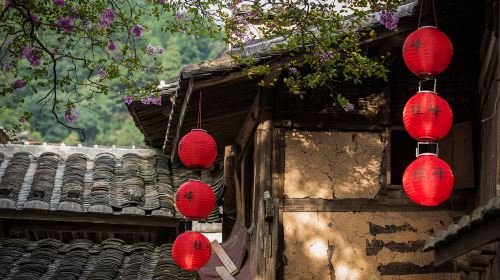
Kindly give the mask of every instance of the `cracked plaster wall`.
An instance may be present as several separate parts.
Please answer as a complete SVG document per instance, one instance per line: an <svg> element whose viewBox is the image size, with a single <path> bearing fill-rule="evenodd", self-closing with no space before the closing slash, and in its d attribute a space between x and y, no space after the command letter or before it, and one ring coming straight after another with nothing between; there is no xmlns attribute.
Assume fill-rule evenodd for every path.
<svg viewBox="0 0 500 280"><path fill-rule="evenodd" d="M444 280L459 279L458 274L442 273L398 275L381 275L382 268L399 263L415 266L418 270L429 266L433 258L433 252L424 252L407 245L422 242L429 234L446 226L451 220L451 212L440 212L337 212L333 213L325 212L285 212L283 217L285 244L285 279L324 280L365 280L380 279L387 280L391 279L410 280ZM374 244L384 245L374 251L369 248Z"/></svg>
<svg viewBox="0 0 500 280"><path fill-rule="evenodd" d="M334 132L315 132L291 131L286 133L285 166L285 196L289 198L322 198L326 199L359 198L372 198L376 196L381 186L382 163L385 149L385 142L380 133Z"/></svg>

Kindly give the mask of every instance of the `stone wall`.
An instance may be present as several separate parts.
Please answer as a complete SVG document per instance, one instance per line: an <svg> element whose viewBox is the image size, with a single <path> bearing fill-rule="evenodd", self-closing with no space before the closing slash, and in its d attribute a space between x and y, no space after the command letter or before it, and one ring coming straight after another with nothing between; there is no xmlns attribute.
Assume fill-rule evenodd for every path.
<svg viewBox="0 0 500 280"><path fill-rule="evenodd" d="M302 132L294 131L286 134L285 165L285 196L289 198L323 198L327 199L358 198L373 198L378 194L382 181L381 172L385 146L385 142L381 134L375 133L329 132Z"/></svg>
<svg viewBox="0 0 500 280"><path fill-rule="evenodd" d="M444 211L436 212L425 211L415 212L284 212L283 218L285 249L285 279L331 279L367 280L376 279L427 280L458 279L457 275L444 272L432 267L433 253L420 251L426 238L437 230L446 227L452 219L451 213ZM284 189L286 198L318 198L329 199L376 198L383 184L384 160L386 143L381 133L331 132L315 132L291 131L286 133L285 164L285 178Z"/></svg>
<svg viewBox="0 0 500 280"><path fill-rule="evenodd" d="M452 215L448 212L425 212L365 212L361 213L345 212L324 212L320 213L310 212L285 212L283 218L285 242L285 279L338 280L344 279L355 280L388 279L414 280L435 280L458 279L458 275L446 273L441 273L432 266L433 252L422 253L420 249L427 236L431 233L442 228L450 222Z"/></svg>

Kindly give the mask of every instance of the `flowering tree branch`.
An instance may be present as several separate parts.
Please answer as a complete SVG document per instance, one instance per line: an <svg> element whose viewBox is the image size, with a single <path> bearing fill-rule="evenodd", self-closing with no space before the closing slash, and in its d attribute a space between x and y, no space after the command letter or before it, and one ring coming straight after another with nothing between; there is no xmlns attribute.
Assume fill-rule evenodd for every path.
<svg viewBox="0 0 500 280"><path fill-rule="evenodd" d="M301 96L320 88L328 88L332 95L345 110L354 110L353 106L340 93L336 93L331 81L344 80L360 83L364 77L387 78L387 71L382 62L367 57L359 47L359 43L374 33L366 25L366 20L373 12L382 11L381 23L391 30L397 27L397 19L392 12L401 0L341 0L337 1L309 0L244 1L240 0L188 0L184 1L168 0L89 0L85 1L47 0L43 1L25 0L4 0L0 16L0 54L2 79L0 83L2 96L15 95L40 94L39 103L50 108L50 112L57 122L67 128L79 132L81 141L85 140L84 128L72 125L78 118L78 105L93 102L97 96L113 92L121 94L127 105L137 99L146 104L161 105L160 92L156 90L159 80L163 79L164 67L155 57L163 54L164 50L161 46L154 46L141 38L148 29L148 14L156 17L164 32L183 33L189 36L209 36L233 46L243 47L257 40L281 37L282 41L269 47L272 52L278 54L274 59L288 58L288 75L283 81L291 93ZM252 56L239 55L234 57L250 77L258 77L270 71L269 61L257 64ZM23 118L28 119L34 112L25 112Z"/></svg>

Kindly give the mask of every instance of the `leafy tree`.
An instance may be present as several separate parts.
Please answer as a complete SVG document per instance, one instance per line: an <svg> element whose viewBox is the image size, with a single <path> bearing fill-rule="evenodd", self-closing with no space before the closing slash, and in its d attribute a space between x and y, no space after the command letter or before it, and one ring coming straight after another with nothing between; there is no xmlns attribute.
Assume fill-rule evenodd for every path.
<svg viewBox="0 0 500 280"><path fill-rule="evenodd" d="M60 137L64 135L58 129L68 128L76 132L82 142L87 134L95 139L100 130L81 121L75 123L85 107L102 106L98 99L111 93L124 97L126 103L139 99L148 104L158 105L161 101L156 90L159 80L175 73L176 66L201 58L212 49L207 40L214 39L233 46L243 46L257 39L284 38L272 47L272 51L291 57L287 66L290 75L284 81L292 93L302 96L312 89L331 86L331 81L344 80L360 83L364 77L387 78L387 71L382 62L367 57L359 47L360 43L374 33L365 25L373 12L383 11L382 23L389 29L396 28L397 20L391 12L401 0L341 0L337 1L307 0L250 1L234 0L189 0L185 1L163 0L4 0L0 13L0 34L3 38L0 47L0 58L2 65L1 94L6 97L14 95L16 104L24 109L21 115L27 120L43 105L47 113L59 126L52 126L51 122L35 124ZM237 55L235 61L247 67L246 72L250 77L260 77L271 70L270 61L257 65L251 56ZM332 94L343 107L350 110L348 101L332 89ZM179 41L179 35L166 38L166 34L179 34L195 38L199 41ZM161 32L157 37L145 39L144 33L159 28ZM17 97L21 94L30 94L36 101L26 103L24 98ZM185 46L190 46L188 56L178 55ZM262 21L258 27L252 26L253 21ZM159 44L167 40L168 48ZM29 105L33 103L40 105L35 108ZM251 36L250 29L257 29Z"/></svg>

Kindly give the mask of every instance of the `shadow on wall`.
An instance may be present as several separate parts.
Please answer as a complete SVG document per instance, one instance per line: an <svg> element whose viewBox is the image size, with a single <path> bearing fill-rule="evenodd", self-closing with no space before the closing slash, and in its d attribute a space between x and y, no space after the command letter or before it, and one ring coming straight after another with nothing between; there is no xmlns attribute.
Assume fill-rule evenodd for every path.
<svg viewBox="0 0 500 280"><path fill-rule="evenodd" d="M433 252L422 253L420 249L429 232L442 228L451 221L451 214L447 212L411 212L401 213L393 212L381 213L367 212L363 213L345 212L332 213L294 212L286 212L284 216L285 254L287 262L285 268L285 279L329 279L342 280L397 279L423 279L436 280L459 279L457 274L439 273L431 274L434 270L431 263L433 259ZM409 274L404 269L414 269L415 275L387 275L400 273L390 272L393 267L402 267L401 274Z"/></svg>

